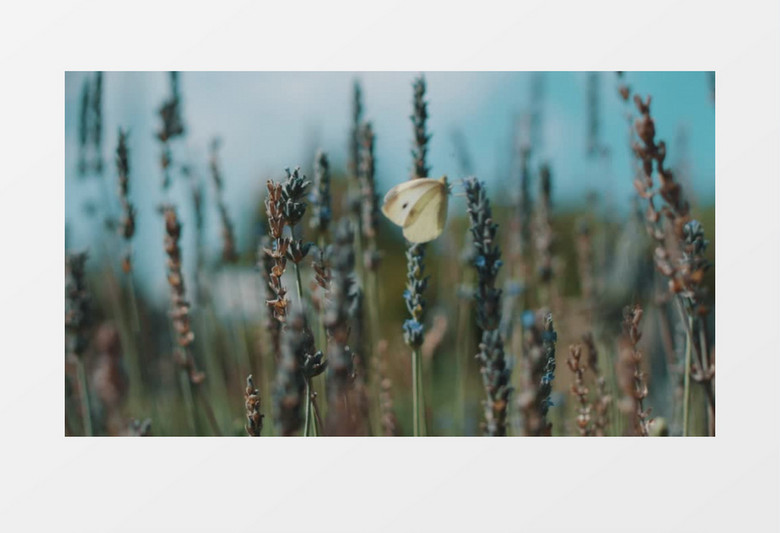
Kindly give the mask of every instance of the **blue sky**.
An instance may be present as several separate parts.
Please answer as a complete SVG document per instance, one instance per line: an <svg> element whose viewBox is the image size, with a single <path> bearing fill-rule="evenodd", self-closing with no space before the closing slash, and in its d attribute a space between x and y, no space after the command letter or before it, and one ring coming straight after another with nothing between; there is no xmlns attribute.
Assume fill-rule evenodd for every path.
<svg viewBox="0 0 780 533"><path fill-rule="evenodd" d="M224 140L221 156L226 185L225 198L240 233L247 240L251 234L249 211L255 208L267 177L281 178L284 167L310 167L315 147L326 149L335 168L345 164L352 82L358 78L363 86L365 117L373 122L376 135L377 175L380 194L408 177L411 166L411 84L418 72L259 72L255 73L183 72L180 78L187 137L174 145L174 158L194 165L207 178L207 150L210 139L217 134ZM160 149L153 133L160 124L156 111L169 92L167 72L109 72L104 75L104 158L107 162L108 199L95 180L76 179L79 104L82 82L89 73L71 72L65 74L65 213L71 248L89 247L96 231L82 213L82 205L90 198L115 210L116 173L112 162L118 126L131 130L131 198L140 212L136 248L161 249L161 224L148 224L161 200L159 158ZM472 161L474 174L487 181L499 200L509 172L510 137L514 120L530 109L532 79L540 74L509 72L425 72L428 85L431 175L447 174L452 182L461 177L452 138L456 129L463 137ZM616 92L616 75L612 72L599 73L601 141L612 153L609 166L586 158L586 72L541 73L545 93L540 108L543 124L536 162L547 160L552 164L556 206L581 205L588 191L597 190L622 206L633 191L624 106ZM640 94L651 94L658 137L667 141L671 164L685 157L694 200L705 205L715 202L715 112L705 72L626 72L626 81ZM138 269L157 269L162 259L154 251L148 260L139 260ZM187 190L181 183L172 190L171 199L185 206ZM218 247L218 234L215 228L207 240ZM182 210L186 233L190 214ZM217 216L212 202L207 216ZM452 210L462 207L454 200ZM245 248L255 244L239 242Z"/></svg>

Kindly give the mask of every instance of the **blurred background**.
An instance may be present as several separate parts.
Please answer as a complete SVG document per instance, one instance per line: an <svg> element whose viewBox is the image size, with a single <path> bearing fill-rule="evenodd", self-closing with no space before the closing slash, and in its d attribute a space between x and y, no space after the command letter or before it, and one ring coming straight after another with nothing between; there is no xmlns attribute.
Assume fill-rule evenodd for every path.
<svg viewBox="0 0 780 533"><path fill-rule="evenodd" d="M428 249L427 329L442 336L426 358L428 434L480 434L482 387L477 362L467 359L465 384L455 391L457 366L447 357L460 350L457 324L463 319L458 308L472 305L453 288L465 288L466 211L460 179L473 174L485 182L505 252L511 240L509 214L517 196L518 147L530 145L531 192L538 199L538 173L542 165L550 165L555 278L558 285L559 363L553 403L553 434L576 434L566 348L587 331L597 331L605 362L616 349L610 340L620 334L620 309L637 302L648 310L656 304L652 254L633 181L637 166L630 147L635 106L619 96L620 84L651 98L657 138L667 141L667 161L707 232L707 254L714 262L715 138L714 73L708 72L300 72L179 72L175 89L167 72L66 72L65 77L65 252L88 250L87 279L96 306L87 376L100 375L100 324L114 324L124 386L115 391L118 422L112 430L105 421L101 432L121 434L129 420L151 418L156 434L189 434L171 364L167 312L170 296L160 204L171 203L178 207L185 286L196 286L196 267L208 272L212 330L201 335L195 319L195 355L211 378L207 381L223 434L243 434L243 380L250 371L260 377L270 435L274 365L263 354L264 283L256 267L259 240L267 231L264 203L267 179L282 180L289 166L313 177L315 152L321 148L330 157L334 220L348 211L346 188L355 83L362 89L362 120L371 121L375 135L376 190L381 199L391 187L409 178L412 170L412 82L424 75L428 108L428 165L434 178L445 174L454 185L447 232ZM402 232L381 217L377 241L381 252L382 331L390 361L386 370L401 434L410 434L408 351L403 343L405 263ZM649 403L674 433L679 427L674 383L668 373L661 321L646 318L645 361L651 381ZM119 128L126 130L129 153L129 196L136 213L132 244L132 281L128 284L121 269L122 245L117 233L122 215L115 158ZM577 262L577 237L584 222L589 224L597 267L597 305L583 303L582 277ZM170 188L163 189L161 107L177 93L182 131L168 140ZM219 209L227 210L234 227L238 261L226 266L219 260L224 241ZM212 142L218 138L222 190L215 188L209 165ZM92 405L97 420L107 407L99 405L99 378L95 378ZM624 431L618 408L614 407L614 435ZM704 414L695 411L693 424L706 433ZM709 269L706 281L714 304L714 268ZM131 313L138 325L125 328ZM79 434L78 421L68 431ZM306 267L307 285L314 275ZM94 115L100 115L96 134Z"/></svg>
<svg viewBox="0 0 780 533"><path fill-rule="evenodd" d="M222 167L226 182L223 198L234 216L239 250L254 250L258 229L244 213L254 213L262 202L266 178L282 178L285 168L301 167L310 178L315 149L326 150L334 170L346 170L353 81L360 80L364 95L364 118L373 122L376 139L376 174L380 195L409 176L411 169L411 84L417 72L184 72L180 77L186 136L175 141L176 160L193 168L205 180L208 176L208 146L214 137L222 138ZM513 139L518 122L530 116L538 123L534 151L538 161L555 159L555 205L561 209L581 207L588 192L597 192L611 202L610 207L623 214L634 191L630 174L632 167L624 105L618 93L616 73L552 72L426 72L429 99L430 165L435 178L446 173L452 182L464 176L458 152L467 153L470 173L486 181L490 188L506 186L510 172ZM103 156L111 194L104 198L99 181L78 180L79 105L84 85L94 74L68 71L65 80L65 206L68 248L81 248L91 244L95 225L83 215L86 208L105 202L118 211L113 156L119 126L129 130L132 151L133 199L142 221L163 201L158 142L155 133L161 124L157 110L170 91L167 72L109 72L103 78ZM669 142L668 160L683 170L679 178L691 184L688 192L700 205L715 206L715 115L709 72L639 72L628 75L629 83L652 97L658 137ZM165 280L154 274L164 260L162 225L138 222L135 243L145 251L134 261L140 286L152 296L165 289ZM588 147L592 139L588 99L595 100L597 122L596 142L609 153L607 159L590 157ZM215 253L219 248L219 226L207 225L204 244ZM177 179L170 196L178 200L189 196L189 185ZM463 199L454 197L450 209L463 212ZM182 212L182 223L191 225L192 213ZM192 245L184 240L184 254L192 254ZM205 217L216 217L216 209L207 209ZM501 204L502 195L496 195L494 201Z"/></svg>

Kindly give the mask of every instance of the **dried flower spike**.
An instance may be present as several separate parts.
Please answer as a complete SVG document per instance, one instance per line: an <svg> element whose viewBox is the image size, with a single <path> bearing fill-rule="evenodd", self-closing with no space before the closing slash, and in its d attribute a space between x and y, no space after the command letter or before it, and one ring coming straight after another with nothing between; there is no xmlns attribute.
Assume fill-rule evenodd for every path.
<svg viewBox="0 0 780 533"><path fill-rule="evenodd" d="M162 210L165 223L165 234L164 244L167 257L168 280L171 290L172 306L171 315L174 331L176 335L177 346L174 354L177 364L186 371L191 383L199 385L205 378L205 374L197 370L190 348L194 340L194 334L191 329L190 318L190 304L186 297L179 242L181 235L181 228L175 208L170 205L163 205Z"/></svg>
<svg viewBox="0 0 780 533"><path fill-rule="evenodd" d="M650 424L649 416L650 410L645 410L643 401L647 397L648 391L642 368L642 352L637 348L641 336L639 325L643 312L639 305L624 308L624 319L623 324L624 334L620 341L618 380L620 386L623 390L625 396L623 401L624 409L630 415L635 435L648 436Z"/></svg>
<svg viewBox="0 0 780 533"><path fill-rule="evenodd" d="M260 413L261 401L258 389L256 388L251 374L246 378L245 401L246 421L245 428L249 436L261 436L263 425L263 421L264 415Z"/></svg>
<svg viewBox="0 0 780 533"><path fill-rule="evenodd" d="M584 382L584 375L586 367L582 358L582 345L571 345L569 358L567 360L567 365L574 374L574 382L571 388L572 394L577 398L579 406L576 420L577 426L581 436L588 436L592 435L591 420L590 415L591 407L588 398L589 391Z"/></svg>

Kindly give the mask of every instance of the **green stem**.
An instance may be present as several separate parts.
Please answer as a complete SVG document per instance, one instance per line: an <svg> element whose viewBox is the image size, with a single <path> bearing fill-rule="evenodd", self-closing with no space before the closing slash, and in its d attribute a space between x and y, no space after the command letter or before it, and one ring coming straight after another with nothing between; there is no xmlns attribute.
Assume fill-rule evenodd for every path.
<svg viewBox="0 0 780 533"><path fill-rule="evenodd" d="M322 418L317 404L315 400L316 396L316 393L312 393L312 397L311 402L313 412L312 413L312 418L313 432L315 436L319 436L322 432Z"/></svg>
<svg viewBox="0 0 780 533"><path fill-rule="evenodd" d="M212 407L210 403L203 393L202 389L200 389L200 385L192 385L196 388L195 392L197 397L200 399L212 429L213 434L216 436L222 436L215 414Z"/></svg>
<svg viewBox="0 0 780 533"><path fill-rule="evenodd" d="M425 414L422 375L422 360L420 348L415 348L412 352L412 369L413 391L413 416L414 436L425 436L425 423L424 418Z"/></svg>
<svg viewBox="0 0 780 533"><path fill-rule="evenodd" d="M91 415L88 392L86 375L83 362L80 357L76 357L77 363L77 370L81 404L82 416L84 427L84 432L86 436L93 436L93 429Z"/></svg>
<svg viewBox="0 0 780 533"><path fill-rule="evenodd" d="M692 321L689 317L688 322L689 326L686 333L686 344L685 357L684 380L683 407L683 436L688 436L689 411L690 393L691 354L692 342L691 335Z"/></svg>
<svg viewBox="0 0 780 533"><path fill-rule="evenodd" d="M137 304L135 286L132 271L127 274L131 312L132 333L136 335L140 332L140 322Z"/></svg>
<svg viewBox="0 0 780 533"><path fill-rule="evenodd" d="M304 310L303 301L302 283L301 278L300 267L298 263L294 263L296 276L296 281L297 293L299 301L299 305L301 305L301 309Z"/></svg>
<svg viewBox="0 0 780 533"><path fill-rule="evenodd" d="M306 395L305 418L304 425L304 436L310 436L311 406L312 401L311 396L311 379L306 377L306 385L305 389ZM303 304L303 294L300 267L298 263L294 263L296 276L296 285L299 302L304 313L304 320L308 325L308 321L306 318L305 308Z"/></svg>
<svg viewBox="0 0 780 533"><path fill-rule="evenodd" d="M377 271L371 268L368 272L367 295L366 304L369 309L369 345L363 347L367 352L363 358L366 367L363 371L367 373L368 369L375 370L369 373L368 387L371 397L375 400L369 404L369 428L372 435L381 435L381 425L379 421L380 416L374 416L375 413L381 413L380 396L379 390L380 386L377 375L377 358L376 351L381 337L380 326L378 288Z"/></svg>
<svg viewBox="0 0 780 533"><path fill-rule="evenodd" d="M466 305L458 305L457 314L457 320L458 328L456 333L457 337L456 362L456 411L455 415L456 425L456 434L462 436L465 432L465 409L466 367L468 348L467 336L468 330L468 314Z"/></svg>
<svg viewBox="0 0 780 533"><path fill-rule="evenodd" d="M419 401L420 415L420 422L421 428L420 430L421 436L427 436L427 415L426 408L425 385L424 387L425 381L424 361L421 352L418 358L418 363L419 367L418 372L420 383L419 393L420 397Z"/></svg>
<svg viewBox="0 0 780 533"><path fill-rule="evenodd" d="M311 405L311 378L307 377L305 381L305 391L306 403L305 408L304 431L304 436L306 437L310 436Z"/></svg>
<svg viewBox="0 0 780 533"><path fill-rule="evenodd" d="M195 416L195 409L192 392L191 383L186 369L181 369L179 375L180 383L184 400L185 407L187 414L188 422L190 429L192 435L197 435L197 430Z"/></svg>

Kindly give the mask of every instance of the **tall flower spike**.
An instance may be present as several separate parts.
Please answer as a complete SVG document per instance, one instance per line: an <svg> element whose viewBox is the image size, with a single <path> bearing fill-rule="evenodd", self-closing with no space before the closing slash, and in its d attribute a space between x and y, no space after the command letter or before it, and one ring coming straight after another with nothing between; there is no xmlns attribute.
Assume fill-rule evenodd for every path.
<svg viewBox="0 0 780 533"><path fill-rule="evenodd" d="M127 273L132 270L130 243L135 232L135 209L129 198L129 174L130 170L129 161L129 156L127 144L127 135L125 131L120 129L118 143L116 151L116 163L119 185L119 194L122 213L122 220L119 228L120 234L126 243L126 249L122 261L122 265L123 271Z"/></svg>
<svg viewBox="0 0 780 533"><path fill-rule="evenodd" d="M315 157L314 186L312 194L312 215L310 221L310 225L319 235L327 233L332 217L330 182L330 174L329 161L326 153L319 149Z"/></svg>
<svg viewBox="0 0 780 533"><path fill-rule="evenodd" d="M601 374L598 362L598 354L593 334L589 332L582 335L582 341L587 350L588 354L587 365L591 370L594 375L594 379L596 386L596 397L593 403L593 408L595 415L593 422L593 431L596 436L605 436L607 427L609 422L608 414L612 399L606 390L606 378Z"/></svg>
<svg viewBox="0 0 780 533"><path fill-rule="evenodd" d="M648 390L642 368L642 353L638 348L638 344L641 337L639 326L643 313L640 306L636 305L624 308L624 319L623 324L624 334L620 342L620 346L618 374L618 383L625 393L624 402L625 409L631 418L635 435L648 436L651 421L648 419L650 411L644 409L644 400L647 396Z"/></svg>
<svg viewBox="0 0 780 533"><path fill-rule="evenodd" d="M554 327L551 313L544 311L534 312L526 311L523 317L524 329L523 365L524 375L523 391L518 398L518 407L522 414L524 435L533 436L551 436L551 425L547 420L547 415L551 402L552 382L554 378L557 335Z"/></svg>
<svg viewBox="0 0 780 533"><path fill-rule="evenodd" d="M404 298L411 317L404 322L403 327L405 343L412 349L413 382L414 436L425 434L425 419L424 396L422 392L422 378L421 347L424 341L425 332L423 323L425 308L423 293L427 285L427 279L424 275L425 244L417 243L409 243L406 253L407 261L407 287L404 293ZM412 179L427 177L429 170L426 162L427 144L430 137L426 130L427 114L427 105L425 101L425 92L426 88L424 78L421 76L413 82L413 113L411 117L414 139L412 151L413 161Z"/></svg>
<svg viewBox="0 0 780 533"><path fill-rule="evenodd" d="M181 111L181 101L179 89L178 72L170 72L169 75L171 93L168 99L164 101L158 112L162 122L161 129L157 131L157 136L162 145L162 152L160 162L161 167L164 173L163 190L167 191L171 184L169 169L172 163L172 155L170 147L170 141L175 138L182 136L185 131Z"/></svg>
<svg viewBox="0 0 780 533"><path fill-rule="evenodd" d="M351 115L351 128L349 140L349 152L348 171L351 179L357 180L358 174L358 168L360 157L360 129L362 122L363 107L361 86L359 81L355 80L353 84L353 93Z"/></svg>
<svg viewBox="0 0 780 533"><path fill-rule="evenodd" d="M286 288L282 284L282 276L286 269L288 240L282 237L285 221L283 213L282 185L269 180L267 184L267 196L265 202L270 239L263 250L268 259L266 270L268 274L268 286L271 290L273 298L267 299L266 303L272 315L278 322L283 323L286 318L288 301Z"/></svg>
<svg viewBox="0 0 780 533"><path fill-rule="evenodd" d="M85 351L89 342L89 333L92 322L92 313L90 297L87 290L85 265L87 257L86 252L66 255L66 301L65 314L66 348L66 391L72 390L71 383L68 379L68 366L75 365L78 396L84 435L91 436L93 431L89 394L90 394L85 371L84 359Z"/></svg>
<svg viewBox="0 0 780 533"><path fill-rule="evenodd" d="M545 284L549 284L553 276L553 245L554 236L551 224L551 198L552 182L550 169L548 165L542 165L539 175L540 183L539 200L537 206L536 218L534 228L534 238L536 245L537 272L539 281Z"/></svg>
<svg viewBox="0 0 780 533"><path fill-rule="evenodd" d="M354 410L355 400L353 359L355 355L349 345L350 319L353 315L351 308L355 285L354 272L355 256L353 247L354 233L349 221L345 219L337 227L330 256L331 274L329 297L325 309L324 322L328 335L328 400L329 409L327 426L330 434L355 434Z"/></svg>
<svg viewBox="0 0 780 533"><path fill-rule="evenodd" d="M88 76L83 81L79 110L79 127L78 131L79 147L78 174L82 179L87 174L88 170L87 154L88 148L90 117L90 82Z"/></svg>
<svg viewBox="0 0 780 533"><path fill-rule="evenodd" d="M277 296L275 283L280 280L272 276L274 265L274 260L266 251L271 249L271 241L269 237L265 235L261 237L260 245L257 253L258 257L258 267L264 282L264 294L266 302L274 301ZM265 322L265 330L269 333L270 339L270 349L275 361L280 357L281 345L281 324L274 312L274 306L268 306Z"/></svg>
<svg viewBox="0 0 780 533"><path fill-rule="evenodd" d="M360 173L362 206L361 210L362 216L362 229L364 237L371 239L376 237L379 217L379 206L378 193L376 192L375 173L374 141L375 137L372 125L369 121L363 126L361 134L362 147L360 163Z"/></svg>
<svg viewBox="0 0 780 533"><path fill-rule="evenodd" d="M428 143L431 137L427 132L426 128L427 116L427 104L425 100L426 84L424 77L421 76L415 80L413 87L414 96L412 121L414 132L414 145L412 152L414 162L413 173L414 178L428 177L430 168L427 165L427 157Z"/></svg>
<svg viewBox="0 0 780 533"><path fill-rule="evenodd" d="M424 329L423 322L424 318L425 302L423 295L428 283L428 277L424 275L424 264L425 250L424 246L417 244L412 244L406 252L407 264L407 283L404 298L406 306L411 318L406 320L403 325L405 343L414 349L422 347L424 339Z"/></svg>
<svg viewBox="0 0 780 533"><path fill-rule="evenodd" d="M91 112L92 120L90 136L94 152L94 160L92 164L92 168L96 174L102 174L103 170L102 147L103 128L102 125L103 121L102 116L102 96L103 92L102 85L103 72L96 72L94 86L91 96Z"/></svg>
<svg viewBox="0 0 780 533"><path fill-rule="evenodd" d="M640 115L634 123L634 130L639 140L633 142L633 150L641 169L634 183L637 192L646 202L646 225L648 233L655 242L653 258L657 270L668 279L670 293L674 295L686 333L686 344L692 348L684 364L685 375L702 384L706 397L708 409L708 434L715 435L715 399L714 382L715 372L714 351L710 346L707 319L710 310L703 300L706 291L702 285L703 276L708 266L703 254L706 243L701 225L690 218L690 207L684 196L680 183L676 181L672 172L665 164L667 149L664 141L655 141L656 129L650 110L651 99L648 95L644 100L638 95L634 95L634 103ZM687 405L691 391L687 386L683 404L683 433L687 434ZM663 201L658 208L655 203L659 197ZM655 176L659 182L656 187Z"/></svg>
<svg viewBox="0 0 780 533"><path fill-rule="evenodd" d="M490 436L506 436L506 418L508 405L512 391L510 383L511 372L504 353L504 341L499 326L501 322L501 290L496 287L497 275L502 264L500 250L496 242L497 225L493 221L490 203L483 183L473 177L464 180L471 235L475 252L473 262L477 275L477 287L475 295L477 306L477 325L482 331L482 336L477 357L481 365L481 371L487 398L485 402L485 433Z"/></svg>
<svg viewBox="0 0 780 533"><path fill-rule="evenodd" d="M581 436L590 436L592 433L590 412L591 408L588 396L589 391L584 382L584 374L587 367L582 359L582 346L578 344L569 346L570 353L567 364L574 375L574 382L571 388L571 393L577 398L578 404L578 413L576 419L577 426Z"/></svg>
<svg viewBox="0 0 780 533"><path fill-rule="evenodd" d="M423 294L427 285L428 278L424 276L424 269L425 245L418 243L410 243L406 252L407 264L407 287L404 293L404 298L411 318L406 320L403 326L405 343L414 350L419 349L422 345L424 338L424 321L425 301ZM429 170L426 163L427 145L430 136L426 132L427 106L425 99L426 84L422 75L413 82L413 114L411 118L413 126L414 140L412 152L413 158L413 168L412 179L427 177Z"/></svg>
<svg viewBox="0 0 780 533"><path fill-rule="evenodd" d="M234 229L223 195L224 181L219 162L219 148L222 142L217 138L212 140L210 151L210 157L209 166L215 188L217 203L222 229L222 239L223 243L222 260L228 263L234 263L238 258Z"/></svg>
<svg viewBox="0 0 780 533"><path fill-rule="evenodd" d="M190 304L186 297L186 293L182 268L182 258L179 243L181 235L181 228L175 208L169 204L162 207L165 224L165 233L164 245L167 256L168 280L171 290L172 307L171 316L174 331L176 335L177 346L174 355L176 363L186 371L191 383L199 385L205 378L205 374L197 370L190 348L194 340L194 334L191 329L190 316Z"/></svg>
<svg viewBox="0 0 780 533"><path fill-rule="evenodd" d="M89 329L92 323L92 306L86 284L86 272L85 265L88 256L86 252L69 254L66 256L65 315L65 329L68 334L67 353L82 357L89 341Z"/></svg>

